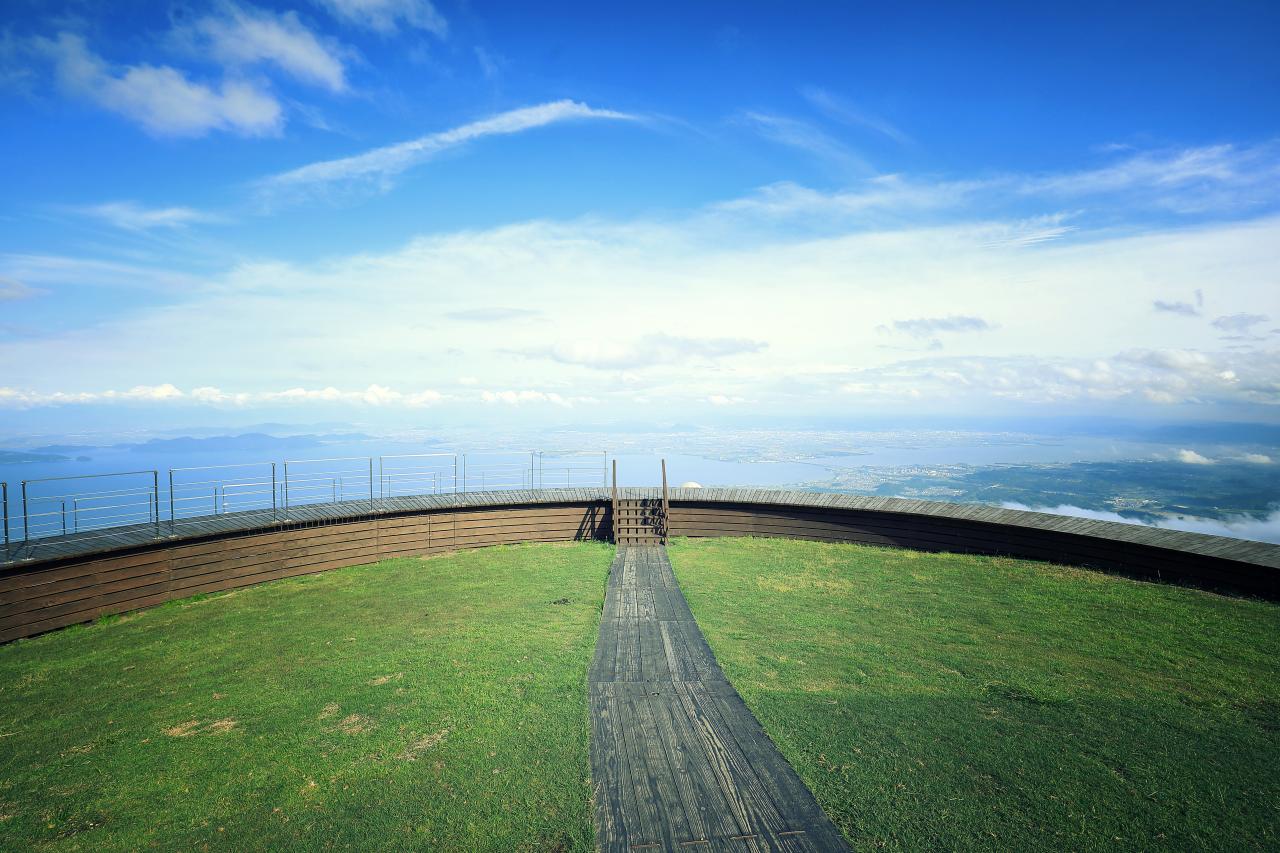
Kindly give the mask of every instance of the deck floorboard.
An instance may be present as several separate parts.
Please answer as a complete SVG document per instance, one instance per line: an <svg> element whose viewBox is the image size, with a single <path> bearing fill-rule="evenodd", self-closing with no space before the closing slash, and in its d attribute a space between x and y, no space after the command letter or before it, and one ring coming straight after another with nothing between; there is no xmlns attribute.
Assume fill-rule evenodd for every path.
<svg viewBox="0 0 1280 853"><path fill-rule="evenodd" d="M663 546L657 545L620 547L611 571L596 650L590 670L591 750L597 841L604 853L641 850L800 851L848 850L843 838L723 675L680 590Z"/></svg>

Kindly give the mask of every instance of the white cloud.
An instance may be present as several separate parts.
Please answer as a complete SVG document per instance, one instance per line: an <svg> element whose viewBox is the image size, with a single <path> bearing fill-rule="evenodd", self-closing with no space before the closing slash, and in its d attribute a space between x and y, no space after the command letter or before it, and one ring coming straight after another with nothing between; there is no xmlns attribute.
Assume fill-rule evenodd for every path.
<svg viewBox="0 0 1280 853"><path fill-rule="evenodd" d="M494 391L486 390L481 392L480 399L486 404L503 404L513 406L529 404L548 404L564 407L570 407L580 402L595 402L589 398L576 397L572 398L566 397L554 392L547 392L536 390L506 390Z"/></svg>
<svg viewBox="0 0 1280 853"><path fill-rule="evenodd" d="M715 406L727 406L739 404L745 402L745 398L738 396L732 396L720 394L713 394L706 398L707 402Z"/></svg>
<svg viewBox="0 0 1280 853"><path fill-rule="evenodd" d="M840 383L840 392L868 400L891 401L926 398L936 404L952 399L1014 401L1026 404L1099 403L1119 402L1165 405L1241 404L1271 406L1280 405L1280 362L1270 353L1215 353L1172 349L1166 350L1131 350L1108 357L1082 358L1055 358L1026 355L1001 357L979 356L917 359L853 371Z"/></svg>
<svg viewBox="0 0 1280 853"><path fill-rule="evenodd" d="M890 122L880 117L859 109L849 101L817 87L810 86L801 89L802 96L811 104L830 118L845 124L868 128L901 144L909 144L913 142L910 137Z"/></svg>
<svg viewBox="0 0 1280 853"><path fill-rule="evenodd" d="M282 112L279 104L270 94L243 80L225 80L216 88L189 80L183 72L167 66L136 65L126 67L117 73L87 47L82 36L64 32L54 40L38 39L34 42L38 50L53 60L60 84L66 91L93 101L100 106L137 122L153 134L167 136L201 136L212 130L225 130L248 136L278 134L282 124Z"/></svg>
<svg viewBox="0 0 1280 853"><path fill-rule="evenodd" d="M1254 453L1248 453L1241 456L1241 461L1251 464L1255 464L1268 465L1273 463L1272 458L1266 454Z"/></svg>
<svg viewBox="0 0 1280 853"><path fill-rule="evenodd" d="M1179 228L1093 232L1027 249L1009 236L1046 225L988 218L922 225L841 223L825 232L760 227L758 220L705 209L686 217L528 222L423 236L386 252L331 256L307 263L241 262L213 275L180 277L147 267L0 256L0 274L40 288L50 281L164 288L165 296L76 329L0 340L0 360L33 388L121 388L152 377L150 365L165 365L164 378L181 388L217 387L235 395L262 388L365 389L373 380L388 388L457 388L457 406L481 404L479 389L531 389L597 399L619 416L703 407L712 395L750 400L753 412L845 415L873 407L890 412L1099 411L1147 415L1153 407L1183 407L1178 415L1259 417L1280 403L1280 343L1227 351L1210 323L1175 323L1151 310L1152 301L1214 283L1213 302L1279 316L1280 216ZM886 318L980 318L1000 333L950 334L948 358L907 358L883 347L874 327ZM529 303L534 292L542 318L468 313ZM482 379L473 389L458 385L459 375ZM458 322L449 316L486 317L486 323Z"/></svg>
<svg viewBox="0 0 1280 853"><path fill-rule="evenodd" d="M254 402L270 403L289 402L319 402L357 404L376 406L400 405L415 408L433 405L444 400L444 395L434 390L424 390L413 392L404 392L377 384L372 384L363 390L344 391L330 386L319 388L306 388L300 387L272 392L260 392L249 397Z"/></svg>
<svg viewBox="0 0 1280 853"><path fill-rule="evenodd" d="M1188 464L1199 465L1210 465L1214 464L1214 460L1206 457L1190 449L1179 449L1176 455L1178 461Z"/></svg>
<svg viewBox="0 0 1280 853"><path fill-rule="evenodd" d="M97 286L160 291L198 290L205 282L190 275L165 269L101 260L52 255L22 254L0 254L0 274L22 282L49 285Z"/></svg>
<svg viewBox="0 0 1280 853"><path fill-rule="evenodd" d="M560 343L550 348L529 350L527 354L547 357L560 363L584 366L597 369L640 369L653 366L687 363L691 361L711 361L735 355L760 352L767 348L767 344L761 341L739 338L695 338L658 334L650 334L629 342L619 342L611 340L574 340Z"/></svg>
<svg viewBox="0 0 1280 853"><path fill-rule="evenodd" d="M1018 178L1011 184L1022 194L1073 197L1128 194L1130 201L1184 213L1196 213L1218 209L1244 209L1270 203L1280 185L1280 142L1271 141L1255 146L1243 147L1227 144L1190 148L1141 152L1103 167L1069 173Z"/></svg>
<svg viewBox="0 0 1280 853"><path fill-rule="evenodd" d="M832 165L849 174L867 174L875 172L862 157L850 148L807 122L783 116L758 112L746 112L741 119L762 136L773 142L804 151Z"/></svg>
<svg viewBox="0 0 1280 853"><path fill-rule="evenodd" d="M0 302L11 301L28 298L35 295L36 291L18 280L10 278L0 277Z"/></svg>
<svg viewBox="0 0 1280 853"><path fill-rule="evenodd" d="M442 38L448 34L448 23L429 0L316 0L319 4L324 6L336 17L350 24L369 29L385 35L395 33L401 24L426 31Z"/></svg>
<svg viewBox="0 0 1280 853"><path fill-rule="evenodd" d="M130 200L73 208L74 212L100 220L116 228L133 231L148 231L158 229L180 229L194 224L218 222L222 221L220 217L187 207L148 208Z"/></svg>
<svg viewBox="0 0 1280 853"><path fill-rule="evenodd" d="M1161 518L1153 522L1124 516L1114 512L1087 509L1071 505L1045 506L1034 506L1013 502L1005 502L1000 505L1007 509L1028 510L1066 516L1177 530L1263 542L1280 543L1280 511L1274 511L1264 518L1239 515L1220 519L1212 519L1194 516L1174 516Z"/></svg>
<svg viewBox="0 0 1280 853"><path fill-rule="evenodd" d="M229 4L222 7L221 14L204 17L174 33L180 41L188 41L194 50L225 65L233 67L267 64L274 65L300 81L324 87L334 92L342 92L348 89L341 48L320 38L303 25L295 12L274 13L263 10Z"/></svg>
<svg viewBox="0 0 1280 853"><path fill-rule="evenodd" d="M494 306L495 307L466 309L447 312L444 316L450 319L464 322L481 323L492 323L517 319L526 319L538 316L540 312L529 309Z"/></svg>
<svg viewBox="0 0 1280 853"><path fill-rule="evenodd" d="M185 394L173 385L167 383L153 386L139 385L123 391L111 390L96 392L55 392L43 393L24 391L9 387L0 387L0 407L23 409L53 405L123 402L142 402L147 403L168 402L185 398Z"/></svg>
<svg viewBox="0 0 1280 853"><path fill-rule="evenodd" d="M1214 327L1228 333L1241 334L1246 334L1250 332L1253 326L1267 322L1269 318L1267 315L1244 313L1238 313L1232 315L1220 316L1211 322Z"/></svg>
<svg viewBox="0 0 1280 853"><path fill-rule="evenodd" d="M845 225L849 220L873 214L940 211L953 208L965 202L983 188L983 183L967 181L931 183L914 182L896 174L870 178L850 188L832 192L823 192L788 181L768 185L747 196L720 203L713 209L728 213L741 213L774 218L814 218L825 222L834 219Z"/></svg>
<svg viewBox="0 0 1280 853"><path fill-rule="evenodd" d="M891 174L871 177L833 192L821 192L786 181L771 185L750 196L719 205L722 211L773 217L811 220L827 225L833 217L844 224L892 214L936 215L962 209L975 220L990 212L1007 222L997 211L1032 200L1050 204L1070 203L1109 217L1123 211L1158 209L1183 214L1198 214L1211 211L1232 213L1273 207L1280 192L1280 140L1251 147L1221 146L1140 152L1095 169L1042 175L1008 174L980 178L927 181ZM780 141L839 159L851 153L838 143L806 125L793 126L780 119L771 130ZM1043 220L1039 240L1059 236L1071 230L1058 217Z"/></svg>
<svg viewBox="0 0 1280 853"><path fill-rule="evenodd" d="M410 141L382 147L349 157L309 164L268 178L260 183L267 192L307 188L361 180L383 182L444 150L487 136L507 135L568 120L585 119L630 120L635 116L610 110L595 109L570 99L515 109L445 131L426 135Z"/></svg>
<svg viewBox="0 0 1280 853"><path fill-rule="evenodd" d="M991 330L992 326L981 317L958 315L946 316L948 317L920 318L894 321L892 325L894 330L916 338L929 338L940 333L959 333Z"/></svg>
<svg viewBox="0 0 1280 853"><path fill-rule="evenodd" d="M434 390L402 391L373 383L363 390L343 390L330 386L315 388L296 387L277 391L229 392L213 386L199 386L187 393L170 383L150 386L140 385L124 391L110 390L86 392L38 392L0 386L0 408L28 409L37 407L79 404L105 404L123 402L169 403L176 402L221 406L244 406L257 404L318 402L418 408L435 405L446 400L446 396Z"/></svg>
<svg viewBox="0 0 1280 853"><path fill-rule="evenodd" d="M1200 310L1195 306L1187 302L1175 301L1154 300L1152 304L1154 309L1158 311L1177 314L1185 316L1200 316Z"/></svg>
<svg viewBox="0 0 1280 853"><path fill-rule="evenodd" d="M490 52L481 46L474 46L474 54L483 74L487 79L494 80L501 74L501 59Z"/></svg>

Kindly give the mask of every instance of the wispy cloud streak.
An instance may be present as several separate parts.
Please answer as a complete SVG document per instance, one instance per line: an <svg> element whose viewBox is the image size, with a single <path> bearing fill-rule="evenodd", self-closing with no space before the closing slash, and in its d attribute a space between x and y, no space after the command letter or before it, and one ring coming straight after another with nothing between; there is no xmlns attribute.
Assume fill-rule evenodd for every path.
<svg viewBox="0 0 1280 853"><path fill-rule="evenodd" d="M887 120L859 109L846 100L817 87L806 87L801 90L802 96L817 109L832 119L848 125L859 126L872 130L901 144L912 144L913 140L905 133Z"/></svg>
<svg viewBox="0 0 1280 853"><path fill-rule="evenodd" d="M353 156L314 163L272 176L261 182L260 187L268 192L289 191L363 180L383 182L447 149L489 136L509 135L560 122L585 119L634 120L636 116L621 112L594 108L571 100L561 100L544 104L512 110L441 132L433 133L408 141L378 148Z"/></svg>
<svg viewBox="0 0 1280 853"><path fill-rule="evenodd" d="M743 120L763 137L776 143L804 151L832 165L849 174L873 174L874 170L866 160L850 148L813 125L800 120L784 116L758 112L748 112L743 115Z"/></svg>
<svg viewBox="0 0 1280 853"><path fill-rule="evenodd" d="M148 231L162 229L180 229L188 226L222 221L220 217L188 207L149 208L132 201L119 201L72 208L72 212L104 222L114 227L130 231Z"/></svg>

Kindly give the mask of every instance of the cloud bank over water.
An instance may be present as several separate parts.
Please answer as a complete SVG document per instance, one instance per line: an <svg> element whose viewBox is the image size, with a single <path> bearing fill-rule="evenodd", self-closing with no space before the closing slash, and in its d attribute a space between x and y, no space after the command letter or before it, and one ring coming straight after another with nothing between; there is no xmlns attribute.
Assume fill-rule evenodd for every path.
<svg viewBox="0 0 1280 853"><path fill-rule="evenodd" d="M1082 518L1146 526L1256 541L1280 544L1280 508L1261 519L1248 516L1230 516L1221 520L1190 516L1169 518L1150 523L1107 511L1093 510L1071 505L1043 506L1034 506L1013 502L1005 502L1000 505L1007 509L1026 510Z"/></svg>

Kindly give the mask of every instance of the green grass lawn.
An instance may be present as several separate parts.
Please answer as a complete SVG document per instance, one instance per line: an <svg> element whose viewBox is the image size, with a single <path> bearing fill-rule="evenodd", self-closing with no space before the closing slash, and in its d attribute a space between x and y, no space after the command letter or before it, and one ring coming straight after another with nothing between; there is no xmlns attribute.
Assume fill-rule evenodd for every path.
<svg viewBox="0 0 1280 853"><path fill-rule="evenodd" d="M497 547L427 559L398 559L193 599L0 647L0 850L275 849L587 850L592 848L586 685L612 547L589 544Z"/></svg>
<svg viewBox="0 0 1280 853"><path fill-rule="evenodd" d="M672 562L695 615L729 678L837 824L858 848L927 849L1276 849L1280 844L1280 613L1278 605L1024 561L781 540L679 540L670 547Z"/></svg>

